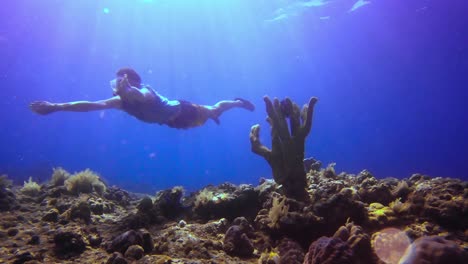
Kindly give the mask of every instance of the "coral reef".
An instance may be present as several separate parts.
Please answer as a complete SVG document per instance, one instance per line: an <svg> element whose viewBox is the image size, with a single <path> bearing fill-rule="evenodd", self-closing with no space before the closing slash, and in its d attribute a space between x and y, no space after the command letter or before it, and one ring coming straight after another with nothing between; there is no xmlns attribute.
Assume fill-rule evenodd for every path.
<svg viewBox="0 0 468 264"><path fill-rule="evenodd" d="M155 196L130 193L115 186L96 190L92 182L104 183L92 176L84 188L68 189L74 176L70 176L61 184L43 184L35 196L30 196L23 192L21 186L12 186L6 177L0 178L0 208L4 211L0 216L0 263L239 263L243 264L312 263L339 263L362 264L401 263L440 263L465 263L468 246L468 235L466 231L468 190L467 182L461 180L414 175L407 179L378 179L365 170L358 174L336 173L333 163L326 167L310 166L306 176L306 189L310 200L298 200L285 195L283 187L273 180L261 179L258 186L225 184L205 187L188 195L181 187L158 191Z"/></svg>
<svg viewBox="0 0 468 264"><path fill-rule="evenodd" d="M312 125L312 120L314 108L317 98L314 97L310 99L308 104L303 107L301 111L297 105L287 98L280 102L276 97L272 102L268 97L264 97L268 117L267 119L271 127L272 146L271 150L262 144L259 137L260 129L259 124L255 125L251 128L250 137L251 147L253 152L263 157L268 163L272 169L274 181L283 187L285 196L303 201L308 200L308 195L306 191L307 183L304 168L304 162L305 140L310 132ZM289 118L289 128L287 120Z"/></svg>

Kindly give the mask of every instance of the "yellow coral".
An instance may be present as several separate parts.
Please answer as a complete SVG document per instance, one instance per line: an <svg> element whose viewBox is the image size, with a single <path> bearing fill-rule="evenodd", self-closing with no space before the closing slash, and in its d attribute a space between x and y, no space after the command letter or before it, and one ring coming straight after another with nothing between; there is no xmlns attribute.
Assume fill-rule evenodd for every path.
<svg viewBox="0 0 468 264"><path fill-rule="evenodd" d="M205 204L213 199L214 195L214 192L207 189L203 189L196 197L194 203L195 207L198 207Z"/></svg>
<svg viewBox="0 0 468 264"><path fill-rule="evenodd" d="M268 216L271 222L267 225L271 228L275 228L279 227L279 221L281 217L287 214L290 206L285 204L286 200L286 197L282 197L280 198L274 197L273 199L272 206L269 212L268 211Z"/></svg>
<svg viewBox="0 0 468 264"><path fill-rule="evenodd" d="M280 258L279 254L275 251L269 251L271 252L264 251L266 252L263 252L258 260L258 264L279 264L280 262Z"/></svg>
<svg viewBox="0 0 468 264"><path fill-rule="evenodd" d="M226 193L219 193L215 195L212 199L213 202L219 202L227 199L230 196Z"/></svg>
<svg viewBox="0 0 468 264"><path fill-rule="evenodd" d="M383 205L379 203L373 203L369 205L368 212L369 220L371 223L383 225L383 224L387 224L395 220L396 220L395 214L393 210L389 207Z"/></svg>
<svg viewBox="0 0 468 264"><path fill-rule="evenodd" d="M198 193L195 199L194 203L195 207L198 207L208 203L211 202L216 204L229 198L229 194L224 192L216 193L215 192L208 189L204 189L199 193Z"/></svg>

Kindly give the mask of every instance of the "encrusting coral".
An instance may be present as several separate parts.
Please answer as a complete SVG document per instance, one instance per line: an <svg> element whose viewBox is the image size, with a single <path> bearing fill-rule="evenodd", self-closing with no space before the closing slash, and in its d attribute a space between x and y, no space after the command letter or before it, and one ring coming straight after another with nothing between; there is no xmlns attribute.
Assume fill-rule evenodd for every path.
<svg viewBox="0 0 468 264"><path fill-rule="evenodd" d="M251 147L253 152L263 157L269 164L273 172L273 177L276 183L281 185L284 190L284 194L288 197L303 201L308 200L308 194L306 191L307 183L306 174L304 170L304 162L305 140L311 130L314 107L318 99L314 97L310 99L308 104L303 107L301 112L298 105L293 103L288 97L280 102L276 97L272 102L269 97L265 96L264 99L268 116L267 120L271 127L272 146L271 150L262 144L259 137L260 125L257 124L251 127L250 137ZM287 120L289 118L289 128Z"/></svg>

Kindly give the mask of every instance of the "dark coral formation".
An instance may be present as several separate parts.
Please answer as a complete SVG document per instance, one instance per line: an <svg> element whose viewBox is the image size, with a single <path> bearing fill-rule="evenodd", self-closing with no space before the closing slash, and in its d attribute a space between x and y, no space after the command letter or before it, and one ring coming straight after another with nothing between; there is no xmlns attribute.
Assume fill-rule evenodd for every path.
<svg viewBox="0 0 468 264"><path fill-rule="evenodd" d="M429 263L433 264L458 263L456 264L468 263L468 252L463 250L455 243L438 236L429 236L427 237L422 237L418 239L413 243L411 247L407 249L407 252L400 263L403 264L418 264Z"/></svg>
<svg viewBox="0 0 468 264"><path fill-rule="evenodd" d="M376 262L376 259L372 252L371 243L369 235L365 232L361 226L356 225L353 223L348 223L337 230L333 236L334 238L338 238L347 243L352 253L353 257L353 262L357 264L363 264L372 263Z"/></svg>
<svg viewBox="0 0 468 264"><path fill-rule="evenodd" d="M369 236L363 231L362 227L353 224L353 223L349 223L344 226L340 227L332 237L326 237L324 236L313 242L310 246L304 260L304 264L321 263L333 263L362 264L367 263L365 264L377 263L377 259L373 255Z"/></svg>
<svg viewBox="0 0 468 264"><path fill-rule="evenodd" d="M228 229L224 237L223 248L225 252L231 255L242 257L249 257L253 255L254 249L253 243L249 237L253 235L253 229L247 220L243 217L238 217L233 221L233 225Z"/></svg>
<svg viewBox="0 0 468 264"><path fill-rule="evenodd" d="M16 204L16 199L15 194L8 188L12 185L12 181L8 179L7 175L1 175L0 178L0 212L2 212L10 210L14 208Z"/></svg>
<svg viewBox="0 0 468 264"><path fill-rule="evenodd" d="M303 202L292 199L290 199L273 192L268 200L264 203L263 208L259 211L255 220L256 226L261 230L266 232L275 238L280 238L286 236L293 239L307 247L311 240L312 239L318 237L316 230L324 230L325 224L324 219L316 215L312 207Z"/></svg>
<svg viewBox="0 0 468 264"><path fill-rule="evenodd" d="M129 214L123 222L123 228L135 229L147 227L155 224L159 224L169 220L174 220L185 212L184 205L182 204L183 188L179 187L171 188L173 189L160 191L156 195L154 203L151 198L147 196L141 199L137 207L138 209L137 214Z"/></svg>
<svg viewBox="0 0 468 264"><path fill-rule="evenodd" d="M279 261L280 263L299 264L303 263L304 257L305 255L302 248L300 244L295 241L288 238L284 238L279 242L278 246L279 256L280 256Z"/></svg>
<svg viewBox="0 0 468 264"><path fill-rule="evenodd" d="M64 259L68 259L72 257L77 256L84 252L86 248L86 244L83 239L81 235L73 232L65 231L59 231L56 235L55 233L53 240L55 244L55 253L58 258Z"/></svg>
<svg viewBox="0 0 468 264"><path fill-rule="evenodd" d="M192 218L206 220L220 218L227 218L229 221L241 216L249 219L253 219L258 211L260 204L258 200L258 193L253 186L245 184L238 186L229 183L225 183L218 186L208 186L191 197L194 205ZM249 203L248 207L244 206Z"/></svg>
<svg viewBox="0 0 468 264"><path fill-rule="evenodd" d="M125 206L129 205L132 198L130 194L127 191L123 190L116 186L112 186L108 188L107 189L103 197L107 199L108 200L113 201L119 204L120 205Z"/></svg>
<svg viewBox="0 0 468 264"><path fill-rule="evenodd" d="M304 264L347 264L351 263L352 256L352 252L347 243L343 242L341 239L332 237L322 237L317 240L313 242L309 248L309 250L305 257Z"/></svg>
<svg viewBox="0 0 468 264"><path fill-rule="evenodd" d="M419 213L420 216L435 220L439 224L446 227L451 228L464 230L468 228L468 182L445 178L436 178L428 180L421 180L418 175L415 175L409 180L414 190L409 196L410 201L415 205L414 210Z"/></svg>
<svg viewBox="0 0 468 264"><path fill-rule="evenodd" d="M107 246L108 253L119 252L123 254L132 246L138 245L142 247L144 251L148 253L152 251L154 246L151 236L148 231L144 229L138 230L130 230L119 235L112 240Z"/></svg>
<svg viewBox="0 0 468 264"><path fill-rule="evenodd" d="M304 169L304 162L305 140L311 130L314 107L317 100L315 97L311 98L308 104L303 107L301 111L297 105L287 98L280 102L276 97L272 102L268 97L264 97L268 117L267 119L271 127L272 146L271 150L262 144L259 137L260 127L258 124L253 126L250 133L250 140L253 152L263 157L268 163L272 169L274 181L281 185L286 196L292 198L303 201L308 200L308 194L305 189L307 185L306 176Z"/></svg>

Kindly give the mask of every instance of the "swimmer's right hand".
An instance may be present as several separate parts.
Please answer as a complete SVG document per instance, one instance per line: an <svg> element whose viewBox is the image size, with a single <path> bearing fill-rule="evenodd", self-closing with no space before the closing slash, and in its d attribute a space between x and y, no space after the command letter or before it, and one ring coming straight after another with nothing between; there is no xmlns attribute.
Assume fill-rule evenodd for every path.
<svg viewBox="0 0 468 264"><path fill-rule="evenodd" d="M32 111L38 114L45 115L49 114L53 112L57 111L57 105L46 101L35 101L31 103L30 104L29 106Z"/></svg>
<svg viewBox="0 0 468 264"><path fill-rule="evenodd" d="M115 88L114 92L116 95L121 95L132 88L128 80L128 78L126 74L118 81L116 89Z"/></svg>

